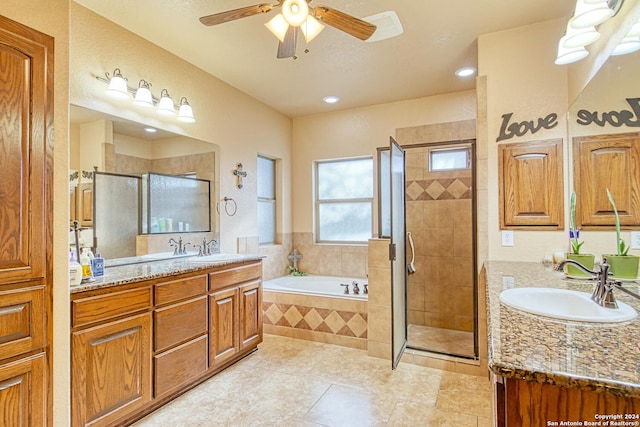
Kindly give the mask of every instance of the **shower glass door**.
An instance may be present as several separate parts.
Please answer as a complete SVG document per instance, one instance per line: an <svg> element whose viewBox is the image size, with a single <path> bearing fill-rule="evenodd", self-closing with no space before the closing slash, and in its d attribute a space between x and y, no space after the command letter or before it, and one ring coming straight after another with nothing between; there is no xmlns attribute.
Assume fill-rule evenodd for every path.
<svg viewBox="0 0 640 427"><path fill-rule="evenodd" d="M404 151L393 138L391 138L390 149L390 195L391 201L390 205L391 229L390 258L391 263L392 289L392 368L395 369L399 363L407 344L406 282L407 271L406 267L405 222L405 155Z"/></svg>

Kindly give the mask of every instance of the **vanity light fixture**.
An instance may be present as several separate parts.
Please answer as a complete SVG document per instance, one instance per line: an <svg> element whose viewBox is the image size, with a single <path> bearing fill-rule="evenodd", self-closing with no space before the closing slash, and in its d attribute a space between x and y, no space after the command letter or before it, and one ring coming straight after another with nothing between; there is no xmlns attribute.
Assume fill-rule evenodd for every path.
<svg viewBox="0 0 640 427"><path fill-rule="evenodd" d="M567 48L565 45L566 35L560 39L558 46L558 52L556 60L553 62L557 65L564 65L578 61L586 57L589 53L584 46L580 46L572 48Z"/></svg>
<svg viewBox="0 0 640 427"><path fill-rule="evenodd" d="M168 92L167 89L163 89L161 93L160 99L158 103L157 110L158 113L164 115L175 115L175 107L173 101Z"/></svg>
<svg viewBox="0 0 640 427"><path fill-rule="evenodd" d="M616 56L628 54L636 51L640 50L640 37L636 36L637 37L626 37L621 40L611 53L611 55Z"/></svg>
<svg viewBox="0 0 640 427"><path fill-rule="evenodd" d="M131 95L134 95L133 105L144 107L157 107L156 111L162 115L175 117L179 121L186 123L194 123L195 119L193 114L193 110L186 97L182 97L179 106L174 105L173 101L167 89L163 89L159 99L153 96L150 89L151 83L142 78L139 82L138 88L134 89L127 85L127 79L123 77L119 68L116 68L111 77L107 71L104 77L96 75L96 79L108 85L108 89L106 91L110 96L121 99L127 99L131 100ZM176 110L178 110L178 114L176 115Z"/></svg>
<svg viewBox="0 0 640 427"><path fill-rule="evenodd" d="M596 26L603 23L608 19L613 16L614 12L612 8L610 8L608 2L603 0L599 1L577 0L574 16L570 19L569 24L572 28L577 28L577 29Z"/></svg>
<svg viewBox="0 0 640 427"><path fill-rule="evenodd" d="M570 49L581 47L584 47L593 43L600 38L600 33L593 27L588 27L577 29L572 27L568 24L567 30L565 34L563 43L563 47Z"/></svg>
<svg viewBox="0 0 640 427"><path fill-rule="evenodd" d="M153 107L153 98L150 89L151 84L142 79L139 83L139 86L135 93L135 97L133 103L140 106L147 107Z"/></svg>
<svg viewBox="0 0 640 427"><path fill-rule="evenodd" d="M109 77L109 72L105 73L108 82L108 86L107 93L111 96L115 98L123 99L130 98L128 91L127 83L125 78L123 77L119 68L116 68L113 73L113 77Z"/></svg>
<svg viewBox="0 0 640 427"><path fill-rule="evenodd" d="M190 105L187 101L187 97L181 97L180 104L178 113L177 120L187 123L191 123L195 122L192 109Z"/></svg>

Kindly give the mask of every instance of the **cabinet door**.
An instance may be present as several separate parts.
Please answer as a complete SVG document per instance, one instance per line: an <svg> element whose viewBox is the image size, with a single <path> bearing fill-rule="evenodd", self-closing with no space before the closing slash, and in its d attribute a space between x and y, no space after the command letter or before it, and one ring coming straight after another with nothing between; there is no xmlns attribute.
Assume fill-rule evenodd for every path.
<svg viewBox="0 0 640 427"><path fill-rule="evenodd" d="M44 353L27 359L22 359L12 363L0 366L0 406L1 410L0 424L4 426L21 427L31 426L35 427L46 425L44 407L45 409L45 358Z"/></svg>
<svg viewBox="0 0 640 427"><path fill-rule="evenodd" d="M93 183L86 183L80 185L79 201L79 205L80 225L84 227L93 227Z"/></svg>
<svg viewBox="0 0 640 427"><path fill-rule="evenodd" d="M214 293L209 296L209 366L215 366L231 358L239 352L238 331L239 312L238 314L238 289L234 288Z"/></svg>
<svg viewBox="0 0 640 427"><path fill-rule="evenodd" d="M39 349L44 347L45 327L45 291L43 286L29 289L23 289L0 292L0 360Z"/></svg>
<svg viewBox="0 0 640 427"><path fill-rule="evenodd" d="M94 426L108 425L119 418L142 407L151 400L151 314L147 313L72 333L72 425L83 426L90 424Z"/></svg>
<svg viewBox="0 0 640 427"><path fill-rule="evenodd" d="M240 350L254 347L262 341L263 330L262 315L262 298L261 281L258 280L244 285L239 288L240 308Z"/></svg>

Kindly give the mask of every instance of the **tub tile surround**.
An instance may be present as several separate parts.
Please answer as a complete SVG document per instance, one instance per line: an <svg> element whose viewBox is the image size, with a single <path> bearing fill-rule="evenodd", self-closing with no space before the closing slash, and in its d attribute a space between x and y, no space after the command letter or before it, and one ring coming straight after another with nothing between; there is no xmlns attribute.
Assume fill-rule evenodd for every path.
<svg viewBox="0 0 640 427"><path fill-rule="evenodd" d="M265 334L264 341L256 352L136 423L134 427L177 426L210 426L215 419L214 425L237 426L269 425L274 426L373 426L397 426L416 425L450 427L491 427L491 390L488 378L449 372L403 363L393 372L386 360L370 357L362 350Z"/></svg>
<svg viewBox="0 0 640 427"><path fill-rule="evenodd" d="M263 319L264 329L266 333L341 345L354 348L365 349L367 345L368 331L368 313L366 300L354 300L277 292L265 290L263 294Z"/></svg>
<svg viewBox="0 0 640 427"><path fill-rule="evenodd" d="M293 246L303 257L299 262L299 270L303 271L309 274L348 277L356 277L365 278L367 275L367 245L342 245L318 244L314 242L313 233L307 232L295 232L293 235Z"/></svg>

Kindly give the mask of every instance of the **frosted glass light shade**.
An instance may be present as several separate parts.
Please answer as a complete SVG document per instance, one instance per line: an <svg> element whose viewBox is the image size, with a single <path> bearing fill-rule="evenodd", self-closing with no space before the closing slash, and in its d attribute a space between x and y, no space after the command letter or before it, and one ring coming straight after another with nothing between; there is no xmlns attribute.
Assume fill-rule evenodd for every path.
<svg viewBox="0 0 640 427"><path fill-rule="evenodd" d="M160 100L158 104L157 111L159 114L168 115L175 115L175 109L172 98L171 98L166 89L163 89Z"/></svg>
<svg viewBox="0 0 640 427"><path fill-rule="evenodd" d="M194 119L192 108L184 96L181 101L178 113L177 120L183 122L187 123L191 123L195 122L195 117Z"/></svg>
<svg viewBox="0 0 640 427"><path fill-rule="evenodd" d="M317 19L309 15L305 21L301 26L302 31L306 41L308 44L312 40L324 29L324 25L320 23Z"/></svg>
<svg viewBox="0 0 640 427"><path fill-rule="evenodd" d="M130 97L128 91L128 89L126 81L120 73L120 69L116 69L112 78L110 79L108 87L106 91L109 95L115 98L125 99Z"/></svg>
<svg viewBox="0 0 640 427"><path fill-rule="evenodd" d="M577 47L573 48L568 48L564 47L564 43L566 36L565 36L560 39L558 46L558 52L556 60L553 62L557 65L564 65L578 61L584 58L588 55L588 51L582 46Z"/></svg>
<svg viewBox="0 0 640 427"><path fill-rule="evenodd" d="M153 98L147 82L143 80L139 83L139 88L137 89L133 103L136 105L146 107L153 107Z"/></svg>
<svg viewBox="0 0 640 427"><path fill-rule="evenodd" d="M580 29L575 29L568 26L566 35L562 38L564 39L563 46L569 49L586 46L598 40L600 36L599 32L595 30L595 27L591 27Z"/></svg>
<svg viewBox="0 0 640 427"><path fill-rule="evenodd" d="M282 14L278 14L271 19L271 20L264 24L281 42L284 42L285 36L288 29L289 25Z"/></svg>
<svg viewBox="0 0 640 427"><path fill-rule="evenodd" d="M608 19L613 16L614 12L610 7L609 9L607 2L588 3L584 0L578 0L576 4L576 8L574 16L570 19L569 24L572 27L577 29L596 26L604 22Z"/></svg>
<svg viewBox="0 0 640 427"><path fill-rule="evenodd" d="M284 0L282 7L282 14L287 23L292 26L299 26L303 24L307 18L309 10L306 0Z"/></svg>
<svg viewBox="0 0 640 427"><path fill-rule="evenodd" d="M640 37L625 37L614 49L611 54L615 56L627 54L640 50Z"/></svg>

